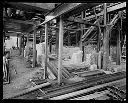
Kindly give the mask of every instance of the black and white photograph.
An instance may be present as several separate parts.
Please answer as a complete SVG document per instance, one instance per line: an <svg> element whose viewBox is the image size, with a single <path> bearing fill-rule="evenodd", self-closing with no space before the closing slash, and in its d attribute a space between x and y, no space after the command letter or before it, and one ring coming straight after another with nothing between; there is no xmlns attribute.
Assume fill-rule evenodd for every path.
<svg viewBox="0 0 128 103"><path fill-rule="evenodd" d="M3 30L2 34L3 38L3 99L32 100L111 100L126 101L126 1L106 2L86 2L86 0L81 3L51 3L35 2L15 2L3 1Z"/></svg>

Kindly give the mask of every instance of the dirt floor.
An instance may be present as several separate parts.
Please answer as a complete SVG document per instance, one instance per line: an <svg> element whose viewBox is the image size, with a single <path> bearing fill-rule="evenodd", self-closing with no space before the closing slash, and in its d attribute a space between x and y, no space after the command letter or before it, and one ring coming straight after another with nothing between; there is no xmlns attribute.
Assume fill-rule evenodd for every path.
<svg viewBox="0 0 128 103"><path fill-rule="evenodd" d="M13 50L11 53L11 57L9 63L10 79L10 83L8 84L3 85L3 99L6 98L7 98L17 93L18 93L18 92L30 87L31 85L32 87L32 85L29 80L35 73L39 71L41 67L37 67L35 68L29 67L28 69L28 65L29 65L31 64L27 63L26 59L22 56L19 55L19 51L17 50ZM24 96L21 98L17 98L20 99L34 99L34 96Z"/></svg>

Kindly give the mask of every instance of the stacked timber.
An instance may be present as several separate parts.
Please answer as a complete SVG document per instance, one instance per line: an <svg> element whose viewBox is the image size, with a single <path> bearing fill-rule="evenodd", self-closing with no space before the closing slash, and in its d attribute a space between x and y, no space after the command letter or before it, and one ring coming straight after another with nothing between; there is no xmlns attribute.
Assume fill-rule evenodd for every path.
<svg viewBox="0 0 128 103"><path fill-rule="evenodd" d="M110 91L109 95L118 100L125 100L126 98L126 78L124 81L117 83L116 83L113 85L108 87L109 92Z"/></svg>

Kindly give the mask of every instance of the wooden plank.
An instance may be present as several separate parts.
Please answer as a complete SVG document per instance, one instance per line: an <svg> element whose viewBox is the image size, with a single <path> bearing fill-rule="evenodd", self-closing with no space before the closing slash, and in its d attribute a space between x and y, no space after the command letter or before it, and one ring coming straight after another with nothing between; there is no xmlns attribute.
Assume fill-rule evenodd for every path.
<svg viewBox="0 0 128 103"><path fill-rule="evenodd" d="M96 92L96 93L84 96L73 99L74 100L88 100L100 97L104 95L109 93L109 91L108 90L104 90L106 91Z"/></svg>
<svg viewBox="0 0 128 103"><path fill-rule="evenodd" d="M44 94L46 93L39 88L39 92L40 91L42 95L46 95ZM31 81L34 86L37 86L36 83Z"/></svg>
<svg viewBox="0 0 128 103"><path fill-rule="evenodd" d="M58 74L58 67L55 62L56 61L52 62L51 62L53 66L54 71L56 71L57 76ZM62 79L66 79L66 78L63 74L63 69L62 71Z"/></svg>
<svg viewBox="0 0 128 103"><path fill-rule="evenodd" d="M47 77L47 65L48 53L47 55L48 49L48 24L46 22L45 27L45 64L44 75L44 79L48 78Z"/></svg>
<svg viewBox="0 0 128 103"><path fill-rule="evenodd" d="M54 68L49 61L48 63L47 61L47 65L48 67L55 76L56 78L57 76L57 72L52 68Z"/></svg>
<svg viewBox="0 0 128 103"><path fill-rule="evenodd" d="M82 37L82 41L86 40L84 39L96 28L94 26L91 26ZM101 18L100 18L98 19L93 23L96 24L100 21L99 20L103 19Z"/></svg>
<svg viewBox="0 0 128 103"><path fill-rule="evenodd" d="M55 100L62 99L60 100L64 99L68 99L67 98L76 96L81 94L86 93L90 91L91 91L101 88L105 87L109 85L112 85L113 84L121 81L125 79L120 79L122 80L118 80L107 83L99 85L92 87L81 90L73 92L66 94L58 96L51 98L51 100Z"/></svg>
<svg viewBox="0 0 128 103"><path fill-rule="evenodd" d="M65 71L65 69L62 65L62 78L67 79L70 77ZM57 71L57 64L55 62L54 65L56 68Z"/></svg>
<svg viewBox="0 0 128 103"><path fill-rule="evenodd" d="M41 88L44 87L48 86L49 85L51 84L48 82L46 83L42 83L44 84L37 85L33 87L26 89L15 94L12 94L12 95L5 98L3 99L9 99L18 97L26 94Z"/></svg>
<svg viewBox="0 0 128 103"><path fill-rule="evenodd" d="M99 74L105 73L104 72L97 70L93 70L95 71L88 71L77 73L77 75L84 76L89 76Z"/></svg>
<svg viewBox="0 0 128 103"><path fill-rule="evenodd" d="M41 97L42 99L46 99L54 97L65 94L69 93L82 89L87 88L101 84L106 83L117 80L121 79L126 78L126 74L123 73L125 72L121 72L119 73L111 74L98 77L91 79L86 80L73 83L67 84L68 85L58 87L53 90L52 88L52 92L49 93L45 96Z"/></svg>
<svg viewBox="0 0 128 103"><path fill-rule="evenodd" d="M52 79L52 80L56 79L56 78L49 68L47 68L47 70L49 74Z"/></svg>
<svg viewBox="0 0 128 103"><path fill-rule="evenodd" d="M110 97L106 95L102 95L102 96L95 98L95 100L109 100L110 98Z"/></svg>
<svg viewBox="0 0 128 103"><path fill-rule="evenodd" d="M62 79L62 58L63 44L63 22L62 17L60 17L60 21L59 34L59 50L58 63L58 84L60 84Z"/></svg>
<svg viewBox="0 0 128 103"><path fill-rule="evenodd" d="M63 67L63 71L70 77L72 77L72 75L66 70L67 69Z"/></svg>

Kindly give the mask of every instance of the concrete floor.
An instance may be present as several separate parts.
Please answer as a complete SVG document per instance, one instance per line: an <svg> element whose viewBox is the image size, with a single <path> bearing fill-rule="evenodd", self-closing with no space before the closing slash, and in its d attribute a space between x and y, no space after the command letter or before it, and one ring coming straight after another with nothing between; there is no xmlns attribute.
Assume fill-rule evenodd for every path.
<svg viewBox="0 0 128 103"><path fill-rule="evenodd" d="M10 83L5 85L3 85L3 99L6 98L7 98L19 92L20 91L21 91L32 86L32 85L29 80L35 73L39 71L40 67L33 68L29 67L31 68L27 68L29 64L27 63L25 58L19 55L19 51L17 50L13 50L11 53L11 58L9 62L10 79ZM34 99L34 96L22 96L22 98L17 98L20 99ZM39 94L38 92L37 94Z"/></svg>

